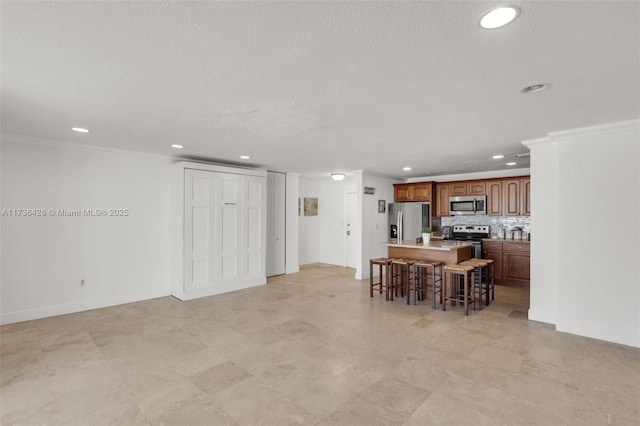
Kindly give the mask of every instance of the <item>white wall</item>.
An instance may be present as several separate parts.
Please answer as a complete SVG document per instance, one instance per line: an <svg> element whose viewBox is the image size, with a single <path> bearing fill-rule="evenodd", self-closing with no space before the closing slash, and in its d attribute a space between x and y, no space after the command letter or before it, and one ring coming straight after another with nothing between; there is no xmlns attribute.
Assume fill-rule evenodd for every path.
<svg viewBox="0 0 640 426"><path fill-rule="evenodd" d="M2 254L0 322L7 323L78 311L168 295L170 291L169 233L170 211L169 159L138 154L85 148L77 145L56 143L3 134L1 146L1 209L35 208L40 209L128 209L130 213L125 217L22 217L2 216ZM80 279L86 279L86 285L80 286Z"/></svg>
<svg viewBox="0 0 640 426"><path fill-rule="evenodd" d="M559 221L557 144L546 139L526 142L531 151L531 177L532 181L531 190L531 249L532 253L531 262L530 306L528 318L532 320L555 324L558 308L558 277L559 273L558 256L558 229Z"/></svg>
<svg viewBox="0 0 640 426"><path fill-rule="evenodd" d="M393 184L399 182L399 180L381 177L375 175L365 171L363 174L363 186L375 188L375 195L362 195L362 240L361 275L359 279L369 279L369 260L373 258L388 256L388 247L379 245L379 243L388 240L388 204L393 202L394 198ZM385 213L378 213L378 200L385 200ZM378 270L374 268L374 276L377 276Z"/></svg>
<svg viewBox="0 0 640 426"><path fill-rule="evenodd" d="M556 154L540 140L532 143L533 163L532 183L533 235L531 253L533 263L531 289L539 288L547 294L537 293L531 300L531 311L543 320L553 321L553 312L549 312L555 300L557 304L555 325L557 330L599 339L640 347L640 239L635 237L640 235L640 120L560 132L550 133L546 143L556 145ZM537 271L548 266L542 262L555 246L557 250L557 270L552 262L547 271ZM557 169L557 181L543 175ZM538 244L534 239L540 239L541 233L548 238ZM543 224L551 228L545 232L542 228ZM556 193L558 198L544 196Z"/></svg>
<svg viewBox="0 0 640 426"><path fill-rule="evenodd" d="M304 216L303 210L299 219L299 261L300 265L318 262L344 266L346 261L345 242L345 193L356 191L356 178L349 176L341 183L330 180L315 180L301 177L299 181L299 196L302 200L306 197L318 198L318 216Z"/></svg>
<svg viewBox="0 0 640 426"><path fill-rule="evenodd" d="M299 227L298 208L299 186L299 174L287 173L286 176L286 230L285 262L287 274L299 272Z"/></svg>

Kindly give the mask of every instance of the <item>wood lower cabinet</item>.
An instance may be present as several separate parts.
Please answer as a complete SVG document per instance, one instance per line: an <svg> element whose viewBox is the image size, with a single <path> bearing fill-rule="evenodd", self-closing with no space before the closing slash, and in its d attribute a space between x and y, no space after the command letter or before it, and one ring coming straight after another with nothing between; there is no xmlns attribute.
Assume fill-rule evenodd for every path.
<svg viewBox="0 0 640 426"><path fill-rule="evenodd" d="M483 241L483 258L490 259L494 261L494 278L499 281L503 279L503 243L500 241Z"/></svg>
<svg viewBox="0 0 640 426"><path fill-rule="evenodd" d="M445 183L438 183L436 188L437 196L437 217L449 216L449 184Z"/></svg>
<svg viewBox="0 0 640 426"><path fill-rule="evenodd" d="M503 259L503 279L512 282L525 284L529 284L530 280L530 245L516 242L503 242L503 249L504 254Z"/></svg>
<svg viewBox="0 0 640 426"><path fill-rule="evenodd" d="M530 245L527 243L519 243L514 241L490 240L483 240L483 258L494 260L494 276L497 284L521 284L528 285L530 281Z"/></svg>

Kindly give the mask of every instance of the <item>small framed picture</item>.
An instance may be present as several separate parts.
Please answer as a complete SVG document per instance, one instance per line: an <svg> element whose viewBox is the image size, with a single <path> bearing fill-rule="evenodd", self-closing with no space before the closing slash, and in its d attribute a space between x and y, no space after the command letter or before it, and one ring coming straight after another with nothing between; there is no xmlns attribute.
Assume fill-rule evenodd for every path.
<svg viewBox="0 0 640 426"><path fill-rule="evenodd" d="M386 200L378 200L378 213L385 213L386 211Z"/></svg>

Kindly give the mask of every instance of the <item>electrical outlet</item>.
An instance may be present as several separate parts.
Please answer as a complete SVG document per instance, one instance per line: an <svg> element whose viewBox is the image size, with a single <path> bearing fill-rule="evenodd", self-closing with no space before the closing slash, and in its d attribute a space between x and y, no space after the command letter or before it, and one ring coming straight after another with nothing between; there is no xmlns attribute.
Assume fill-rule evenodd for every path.
<svg viewBox="0 0 640 426"><path fill-rule="evenodd" d="M85 285L85 281L83 278L80 283L81 286L84 286Z"/></svg>

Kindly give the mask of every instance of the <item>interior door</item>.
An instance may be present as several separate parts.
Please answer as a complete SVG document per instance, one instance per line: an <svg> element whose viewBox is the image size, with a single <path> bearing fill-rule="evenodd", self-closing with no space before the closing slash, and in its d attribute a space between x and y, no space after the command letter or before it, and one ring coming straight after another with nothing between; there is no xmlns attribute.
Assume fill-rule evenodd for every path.
<svg viewBox="0 0 640 426"><path fill-rule="evenodd" d="M285 274L285 174L281 173L268 172L267 177L267 240L266 263L266 273L267 277Z"/></svg>
<svg viewBox="0 0 640 426"><path fill-rule="evenodd" d="M266 262L264 252L266 229L266 216L263 211L263 199L266 195L265 190L265 179L260 177L247 176L243 177L244 187L244 193L243 191L245 213L243 217L246 233L242 235L246 243L246 252L244 261L245 273L244 279L253 279L265 276L265 270Z"/></svg>
<svg viewBox="0 0 640 426"><path fill-rule="evenodd" d="M345 228L346 250L346 259L345 263L347 267L356 268L357 266L357 234L356 236L357 228L356 224L357 218L357 193L347 193L345 196Z"/></svg>

